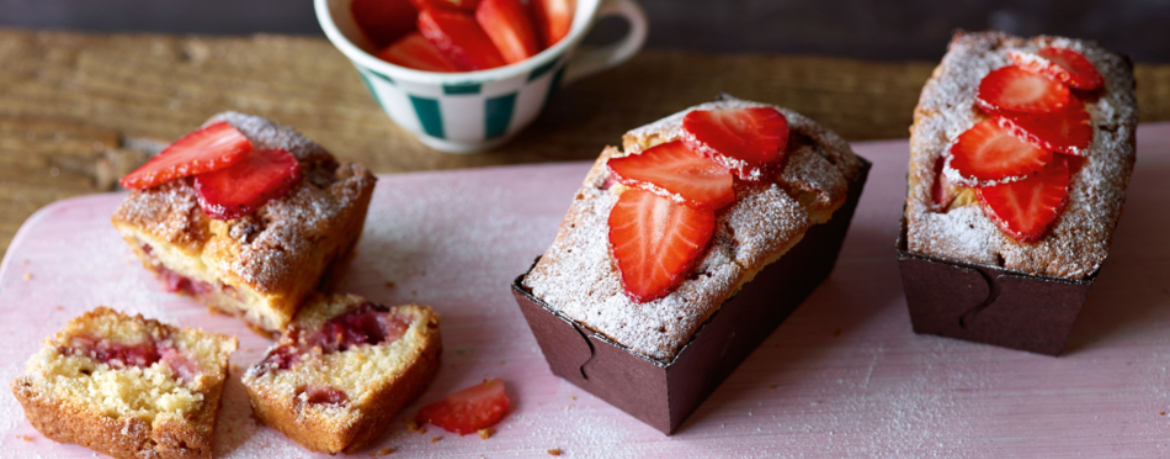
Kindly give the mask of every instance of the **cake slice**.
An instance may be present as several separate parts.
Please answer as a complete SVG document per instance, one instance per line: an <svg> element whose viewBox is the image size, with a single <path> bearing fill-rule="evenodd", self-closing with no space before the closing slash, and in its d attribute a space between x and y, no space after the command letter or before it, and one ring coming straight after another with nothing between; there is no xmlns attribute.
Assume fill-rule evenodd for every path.
<svg viewBox="0 0 1170 459"><path fill-rule="evenodd" d="M314 296L299 313L277 343L269 349L262 360L248 369L243 378L256 418L310 450L331 453L358 451L376 436L402 407L422 394L439 369L441 346L438 316L429 307L413 305L390 308L373 303L355 295Z"/></svg>
<svg viewBox="0 0 1170 459"><path fill-rule="evenodd" d="M47 438L60 442L75 443L116 458L212 458L212 436L230 355L238 347L235 338L167 325L138 315L132 317L105 307L99 307L71 321L59 332L45 340L43 348L31 357L25 373L12 381L11 387L31 424Z"/></svg>
<svg viewBox="0 0 1170 459"><path fill-rule="evenodd" d="M360 236L376 178L362 165L338 163L329 152L287 127L253 116L229 112L213 116L203 128L179 140L149 163L121 180L124 185L134 189L113 215L113 223L145 267L155 274L167 290L193 296L213 309L241 317L256 330L275 336L286 327L305 298L315 291L334 265L347 257Z"/></svg>

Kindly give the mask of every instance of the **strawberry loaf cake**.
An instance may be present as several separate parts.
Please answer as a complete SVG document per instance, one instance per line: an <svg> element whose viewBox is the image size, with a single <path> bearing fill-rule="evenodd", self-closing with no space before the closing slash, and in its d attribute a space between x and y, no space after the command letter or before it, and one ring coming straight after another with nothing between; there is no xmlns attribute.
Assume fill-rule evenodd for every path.
<svg viewBox="0 0 1170 459"><path fill-rule="evenodd" d="M46 437L58 442L75 443L118 459L162 458L212 458L213 434L230 355L238 347L235 338L167 325L138 316L129 316L105 307L99 307L71 321L59 332L45 340L44 347L30 358L25 373L12 381L11 387L31 424Z"/></svg>
<svg viewBox="0 0 1170 459"><path fill-rule="evenodd" d="M792 110L723 96L719 101L699 105L625 134L622 148L608 147L601 154L575 196L552 245L514 286L515 294L554 371L668 434L831 270L868 169L868 163L856 155L842 138ZM583 335L590 344L581 348L592 359L556 356L566 340L580 342ZM619 375L637 373L651 379L635 383ZM549 332L577 329L557 339ZM599 358L614 349L621 351L610 360ZM664 383L658 396L652 388Z"/></svg>
<svg viewBox="0 0 1170 459"><path fill-rule="evenodd" d="M958 33L923 91L914 114L903 237L903 277L915 330L1051 354L1060 352L1093 279L1104 262L1124 204L1127 184L1134 166L1137 114L1131 61L1092 42L1056 37L1021 38L998 32Z"/></svg>
<svg viewBox="0 0 1170 459"><path fill-rule="evenodd" d="M249 368L243 378L255 417L310 450L331 453L358 451L385 429L387 423L402 407L422 394L433 379L440 366L441 342L438 316L429 307L416 305L385 307L355 295L317 295L304 306L276 344L269 348L263 359Z"/></svg>
<svg viewBox="0 0 1170 459"><path fill-rule="evenodd" d="M328 151L289 128L255 116L226 112L212 117L202 128L185 136L120 181L131 192L116 211L111 221L143 264L161 280L167 290L193 296L215 310L239 316L259 333L279 334L292 319L303 300L315 291L335 263L345 259L359 239L376 179L363 165L339 164Z"/></svg>

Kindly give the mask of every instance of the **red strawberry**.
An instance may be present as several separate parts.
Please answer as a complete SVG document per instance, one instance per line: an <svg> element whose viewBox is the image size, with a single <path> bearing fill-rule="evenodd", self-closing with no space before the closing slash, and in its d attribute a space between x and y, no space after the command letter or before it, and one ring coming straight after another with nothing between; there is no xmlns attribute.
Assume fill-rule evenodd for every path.
<svg viewBox="0 0 1170 459"><path fill-rule="evenodd" d="M409 34L378 52L376 57L396 65L419 70L437 72L458 72L459 70L455 65L448 61L438 49L420 33L416 31Z"/></svg>
<svg viewBox="0 0 1170 459"><path fill-rule="evenodd" d="M1094 132L1090 117L1083 105L1076 97L1071 97L1068 106L1063 110L1054 113L1034 115L1009 114L997 119L1000 125L1011 132L1018 138L1042 149L1078 156L1086 156L1092 143Z"/></svg>
<svg viewBox="0 0 1170 459"><path fill-rule="evenodd" d="M784 155L789 132L786 117L773 107L754 107L750 108L706 110L694 110L686 114L683 120L681 137L689 148L723 165L734 172L743 180L754 181L764 180L767 170L777 167Z"/></svg>
<svg viewBox="0 0 1170 459"><path fill-rule="evenodd" d="M430 7L433 7L471 11L475 10L480 0L411 0L419 10Z"/></svg>
<svg viewBox="0 0 1170 459"><path fill-rule="evenodd" d="M576 0L529 0L529 5L538 30L546 47L551 47L569 34L575 12Z"/></svg>
<svg viewBox="0 0 1170 459"><path fill-rule="evenodd" d="M238 163L217 171L196 176L194 185L199 197L199 203L204 213L211 218L222 220L235 219L251 213L272 199L283 196L302 177L299 161L284 149L270 149L268 150L257 150Z"/></svg>
<svg viewBox="0 0 1170 459"><path fill-rule="evenodd" d="M129 189L146 189L179 178L213 171L227 167L240 161L252 151L253 147L250 141L241 133L229 124L221 121L192 132L173 143L157 155L135 170L120 179L121 187Z"/></svg>
<svg viewBox="0 0 1170 459"><path fill-rule="evenodd" d="M1101 88L1104 82L1102 77L1094 66L1085 56L1078 52L1067 48L1046 47L1040 50L1035 54L1019 51L1009 51L1008 55L1016 63L1027 69L1043 74L1076 89L1091 91Z"/></svg>
<svg viewBox="0 0 1170 459"><path fill-rule="evenodd" d="M1004 112L1031 113L1046 113L1060 110L1069 103L1069 88L1057 81L1037 73L1031 72L1019 66L1013 65L994 70L984 77L979 86L976 100L980 107L992 115L998 115Z"/></svg>
<svg viewBox="0 0 1170 459"><path fill-rule="evenodd" d="M946 167L959 174L957 183L967 186L981 186L1017 179L1040 170L1052 159L1051 151L1038 148L1015 137L1009 130L1002 127L993 118L979 123L961 134L951 146Z"/></svg>
<svg viewBox="0 0 1170 459"><path fill-rule="evenodd" d="M1032 242L1041 239L1062 212L1067 200L1070 181L1070 173L1066 158L1057 158L1038 174L1021 181L976 189L977 195L983 206L984 213L995 222L1001 230L1020 242Z"/></svg>
<svg viewBox="0 0 1170 459"><path fill-rule="evenodd" d="M647 302L663 297L684 280L688 271L707 246L714 232L715 222L714 211L693 209L647 191L636 189L629 189L622 193L618 201L612 209L608 219L610 245L627 297L636 302Z"/></svg>
<svg viewBox="0 0 1170 459"><path fill-rule="evenodd" d="M462 435L469 434L494 425L500 421L510 406L503 382L499 379L493 379L451 394L439 401L422 408L416 416L415 421L419 423L431 423L448 431Z"/></svg>
<svg viewBox="0 0 1170 459"><path fill-rule="evenodd" d="M468 71L483 70L502 66L507 64L498 50L471 15L460 11L431 8L426 8L418 15L418 27L420 32L445 55L447 59L462 70Z"/></svg>
<svg viewBox="0 0 1170 459"><path fill-rule="evenodd" d="M717 209L734 202L733 177L726 168L690 150L680 140L653 147L639 154L610 159L606 165L621 183L651 191L689 206L701 209Z"/></svg>
<svg viewBox="0 0 1170 459"><path fill-rule="evenodd" d="M541 49L538 44L537 38L532 21L523 4L518 0L482 0L476 10L475 15L476 19L506 61L510 64L520 62L538 53Z"/></svg>
<svg viewBox="0 0 1170 459"><path fill-rule="evenodd" d="M354 0L351 5L351 12L355 21L359 27L376 47L380 49L397 40L414 29L418 11L410 0Z"/></svg>

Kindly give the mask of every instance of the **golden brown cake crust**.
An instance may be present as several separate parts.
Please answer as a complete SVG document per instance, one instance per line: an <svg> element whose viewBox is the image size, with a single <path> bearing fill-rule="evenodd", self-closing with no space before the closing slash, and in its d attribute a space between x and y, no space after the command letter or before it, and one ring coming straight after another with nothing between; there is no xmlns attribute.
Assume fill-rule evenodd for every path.
<svg viewBox="0 0 1170 459"><path fill-rule="evenodd" d="M1092 42L1044 36L1025 39L998 32L967 33L959 32L953 38L948 52L923 89L911 129L911 149L905 217L907 224L907 244L910 251L959 261L996 266L1029 274L1078 279L1094 274L1106 258L1115 226L1121 215L1127 185L1135 159L1135 136L1137 113L1131 62L1124 56L1102 48ZM982 78L990 71L1010 64L1008 50L1035 51L1047 45L1077 50L1091 61L1104 78L1105 88L1098 100L1085 103L1095 128L1094 139L1085 165L1073 177L1066 209L1047 236L1035 243L1021 243L1001 232L971 196L964 196L944 211L933 208L931 194L936 178L935 167L956 137L985 117L974 106L975 93Z"/></svg>
<svg viewBox="0 0 1170 459"><path fill-rule="evenodd" d="M767 264L779 258L801 239L811 224L827 223L833 212L845 202L849 182L859 171L862 163L843 139L796 112L781 108L789 123L790 137L784 169L774 182L760 185L736 184L737 202L717 214L716 231L706 255L697 264L690 277L666 297L646 303L636 303L626 298L608 246L608 214L624 187L618 184L606 189L609 173L606 163L610 157L640 153L647 148L679 138L682 117L691 110L759 106L765 105L729 98L723 101L699 105L629 132L623 137L624 152L610 146L600 155L572 203L551 247L523 281L523 285L549 306L638 353L659 361L670 361L708 317Z"/></svg>
<svg viewBox="0 0 1170 459"><path fill-rule="evenodd" d="M204 268L214 280L240 290L243 297L255 296L270 309L263 321L247 316L251 323L269 331L279 331L287 324L304 298L312 292L333 263L344 258L360 236L376 179L364 166L353 164L339 165L326 150L287 127L253 116L227 112L212 117L207 124L225 120L242 132L257 149L284 148L294 155L303 167L304 179L284 196L269 202L252 214L228 222L205 217L199 207L191 178L180 179L154 188L132 192L114 213L113 222L148 269L157 271L159 263L140 248L143 244L172 246ZM229 297L201 299L209 304L230 313L236 313Z"/></svg>
<svg viewBox="0 0 1170 459"><path fill-rule="evenodd" d="M359 381L367 389L362 397L330 413L302 401L291 392L272 387L272 378L262 378L257 366L251 367L243 379L256 419L281 432L294 441L310 450L331 453L353 453L359 451L383 432L388 422L406 405L421 395L433 380L439 369L442 345L438 316L427 306L409 305L390 308L401 314L409 315L417 325L399 340L408 340L411 346L398 373L389 371L369 380ZM353 308L366 300L355 295L335 295L331 297L317 297L303 309L284 336L301 329L310 330L320 325L311 323L322 319L305 317L344 303L346 308Z"/></svg>

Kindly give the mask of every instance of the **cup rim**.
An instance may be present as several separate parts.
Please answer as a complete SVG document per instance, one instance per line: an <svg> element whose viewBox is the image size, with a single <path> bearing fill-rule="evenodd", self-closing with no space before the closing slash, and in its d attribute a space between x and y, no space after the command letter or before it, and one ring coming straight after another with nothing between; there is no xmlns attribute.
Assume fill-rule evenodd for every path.
<svg viewBox="0 0 1170 459"><path fill-rule="evenodd" d="M479 83L505 79L530 72L538 67L549 65L581 41L588 26L581 18L586 17L592 21L602 0L595 1L588 15L577 14L569 34L552 47L547 48L536 55L521 62L487 70L451 73L422 71L395 65L377 58L352 42L338 29L329 7L330 0L315 0L315 11L318 21L330 42L352 61L371 70L396 79L434 84L456 84ZM350 4L354 0L343 0Z"/></svg>

